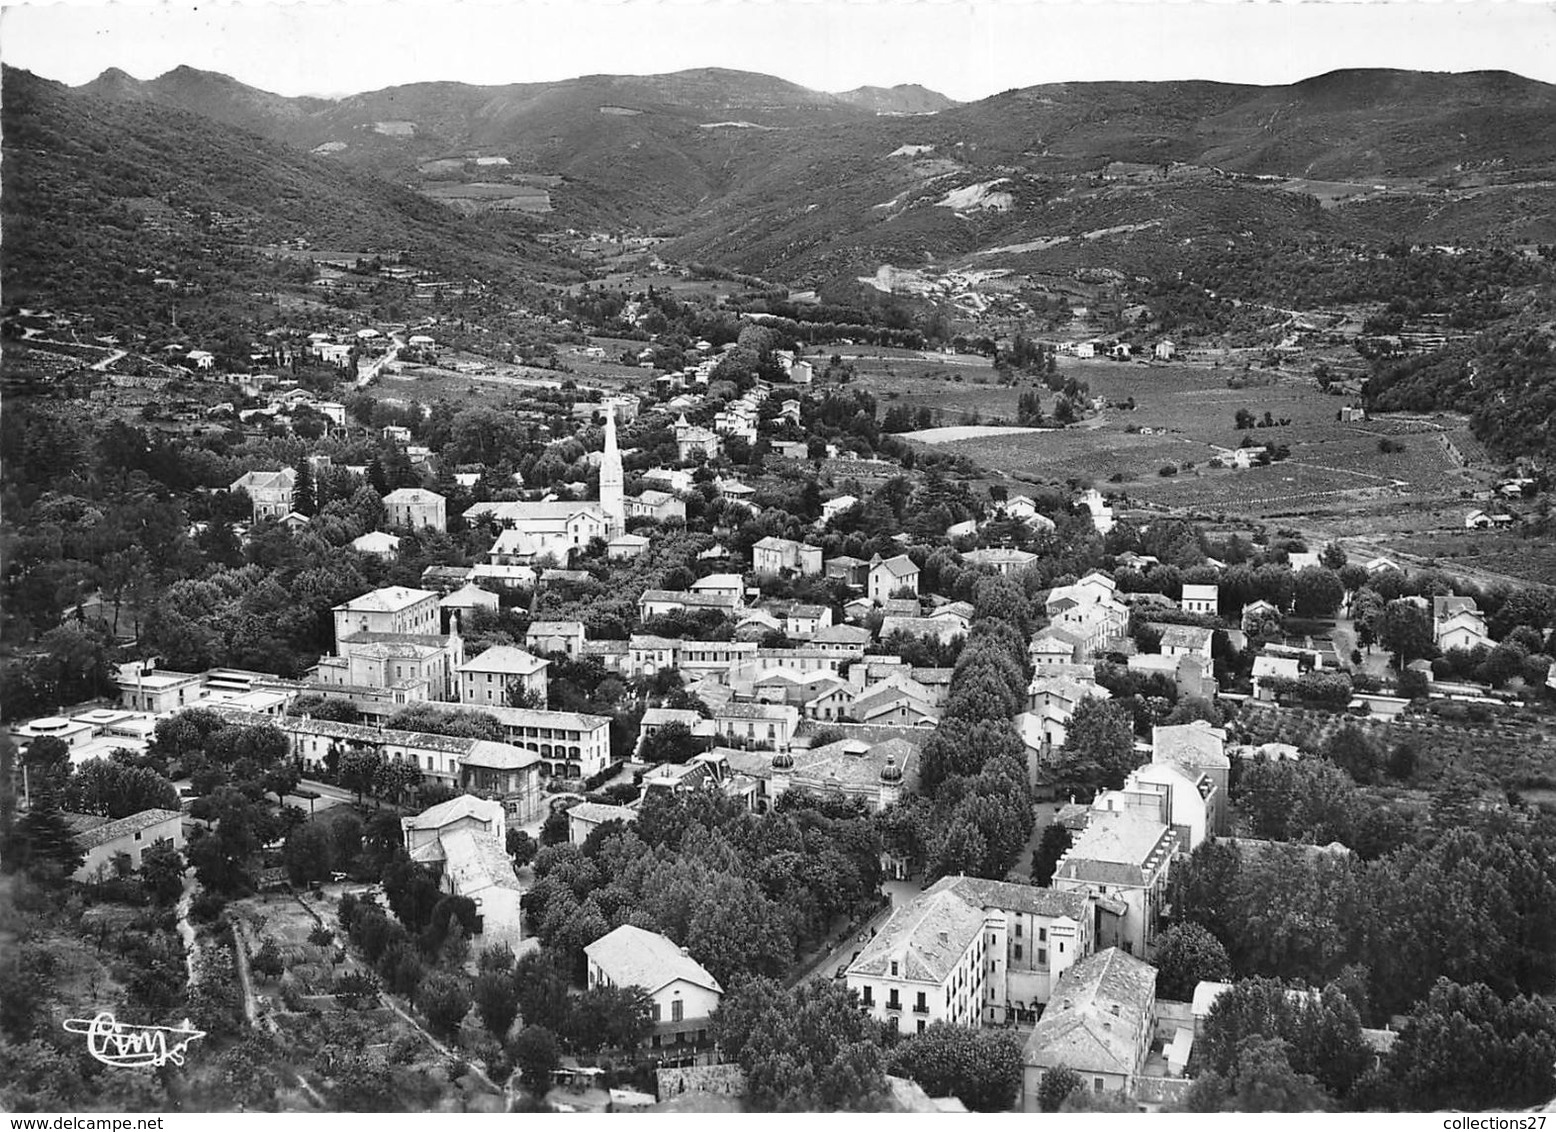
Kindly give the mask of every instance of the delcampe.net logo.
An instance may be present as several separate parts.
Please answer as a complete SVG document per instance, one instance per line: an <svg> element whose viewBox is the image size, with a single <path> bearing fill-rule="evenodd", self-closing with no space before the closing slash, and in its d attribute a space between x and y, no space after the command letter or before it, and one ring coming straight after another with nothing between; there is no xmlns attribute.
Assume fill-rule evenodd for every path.
<svg viewBox="0 0 1556 1132"><path fill-rule="evenodd" d="M180 1026L174 1027L120 1023L110 1011L100 1011L91 1019L73 1018L64 1020L63 1027L67 1032L86 1035L88 1051L95 1059L109 1066L132 1068L155 1068L170 1063L182 1067L190 1044L205 1036L205 1032L193 1028L187 1017Z"/></svg>

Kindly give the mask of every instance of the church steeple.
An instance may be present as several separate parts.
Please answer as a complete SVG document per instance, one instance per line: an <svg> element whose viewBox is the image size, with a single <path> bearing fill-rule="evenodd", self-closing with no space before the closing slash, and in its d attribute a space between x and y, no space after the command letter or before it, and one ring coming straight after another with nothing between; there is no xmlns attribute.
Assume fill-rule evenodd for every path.
<svg viewBox="0 0 1556 1132"><path fill-rule="evenodd" d="M621 459L617 444L615 421L615 405L606 407L606 416L604 449L600 467L600 503L610 526L610 537L614 538L625 532L624 477Z"/></svg>

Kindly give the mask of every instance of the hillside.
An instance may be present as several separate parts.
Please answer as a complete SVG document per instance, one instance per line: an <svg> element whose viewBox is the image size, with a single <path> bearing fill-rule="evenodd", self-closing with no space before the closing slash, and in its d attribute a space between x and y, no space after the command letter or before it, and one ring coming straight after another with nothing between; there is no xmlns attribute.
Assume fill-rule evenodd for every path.
<svg viewBox="0 0 1556 1132"><path fill-rule="evenodd" d="M274 291L296 273L257 254L256 247L301 238L318 247L368 252L405 250L434 270L498 279L553 274L533 243L533 225L513 219L474 224L414 192L203 116L139 99L106 99L6 67L3 77L4 285L8 304L48 304L132 315L116 321L134 324L137 306L166 307L151 285L152 276L171 275L212 296Z"/></svg>

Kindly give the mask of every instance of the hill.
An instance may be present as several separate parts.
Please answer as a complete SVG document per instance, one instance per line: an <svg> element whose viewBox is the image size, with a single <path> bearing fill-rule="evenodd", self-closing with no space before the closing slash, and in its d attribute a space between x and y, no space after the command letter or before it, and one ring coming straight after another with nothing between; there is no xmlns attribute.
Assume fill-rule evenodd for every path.
<svg viewBox="0 0 1556 1132"><path fill-rule="evenodd" d="M151 284L156 276L171 276L212 303L273 293L297 276L287 262L267 259L256 249L288 239L365 253L407 251L432 270L496 280L557 274L536 248L532 224L512 219L473 224L420 194L213 119L135 96L103 97L8 68L3 72L4 282L7 303L51 305L128 316L104 321L144 325L147 310L166 310L166 299Z"/></svg>

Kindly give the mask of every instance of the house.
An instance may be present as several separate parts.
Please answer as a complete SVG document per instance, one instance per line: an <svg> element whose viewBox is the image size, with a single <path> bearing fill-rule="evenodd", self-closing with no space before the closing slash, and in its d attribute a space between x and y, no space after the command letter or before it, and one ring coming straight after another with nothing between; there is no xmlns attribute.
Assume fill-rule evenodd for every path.
<svg viewBox="0 0 1556 1132"><path fill-rule="evenodd" d="M1267 600L1258 599L1243 606L1240 621L1242 630L1251 636L1260 635L1263 631L1265 626L1271 624L1280 625L1281 615L1279 608Z"/></svg>
<svg viewBox="0 0 1556 1132"><path fill-rule="evenodd" d="M683 463L718 458L722 451L722 442L717 432L698 426L691 425L683 415L672 425L678 450L678 460Z"/></svg>
<svg viewBox="0 0 1556 1132"><path fill-rule="evenodd" d="M1073 965L1060 976L1047 1010L1034 1028L1023 1050L1022 1110L1036 1114L1042 1079L1047 1072L1063 1067L1078 1073L1087 1091L1132 1093L1143 1076L1156 1028L1156 970L1151 965L1116 948L1107 948Z"/></svg>
<svg viewBox="0 0 1556 1132"><path fill-rule="evenodd" d="M356 552L391 560L398 552L400 538L395 535L375 530L358 537L349 544Z"/></svg>
<svg viewBox="0 0 1556 1132"><path fill-rule="evenodd" d="M333 608L336 644L357 633L424 635L436 634L439 629L439 596L437 592L393 586L369 592Z"/></svg>
<svg viewBox="0 0 1556 1132"><path fill-rule="evenodd" d="M411 859L419 864L440 866L440 886L445 892L474 900L477 911L477 936L487 947L506 942L512 948L522 940L521 890L505 846L506 820L502 803L466 794L432 807L417 816L401 818L404 846Z"/></svg>
<svg viewBox="0 0 1556 1132"><path fill-rule="evenodd" d="M482 610L495 614L500 604L498 596L478 586L467 583L439 600L439 608L445 615L444 619L445 625L452 623L456 615L462 628L472 622L477 611Z"/></svg>
<svg viewBox="0 0 1556 1132"><path fill-rule="evenodd" d="M791 705L741 703L733 701L714 711L713 716L716 732L729 743L751 747L764 746L772 749L783 750L789 747L799 722L799 710Z"/></svg>
<svg viewBox="0 0 1556 1132"><path fill-rule="evenodd" d="M636 822L637 810L631 807L588 802L583 802L569 808L566 812L569 830L569 843L580 847L592 832L602 825L614 821L626 823Z"/></svg>
<svg viewBox="0 0 1556 1132"><path fill-rule="evenodd" d="M966 565L991 569L1003 577L1024 569L1036 561L1037 555L1016 549L1002 548L986 548L972 551L962 555L962 560Z"/></svg>
<svg viewBox="0 0 1556 1132"><path fill-rule="evenodd" d="M1369 574L1376 574L1385 570L1390 570L1401 573L1405 572L1397 562L1389 558L1380 556L1372 559L1365 563L1365 568Z"/></svg>
<svg viewBox="0 0 1556 1132"><path fill-rule="evenodd" d="M818 630L811 636L810 647L839 656L862 657L873 636L868 629L859 626L845 625L833 625Z"/></svg>
<svg viewBox="0 0 1556 1132"><path fill-rule="evenodd" d="M585 947L588 988L637 986L649 994L652 1024L651 1047L706 1043L709 1017L716 1011L724 991L716 979L684 949L662 935L626 923Z"/></svg>
<svg viewBox="0 0 1556 1132"><path fill-rule="evenodd" d="M734 599L737 607L744 596L745 589L743 580L739 574L719 573L706 576L692 583L691 592L698 595Z"/></svg>
<svg viewBox="0 0 1556 1132"><path fill-rule="evenodd" d="M825 526L833 521L842 513L857 504L859 500L856 496L845 494L823 502L821 522Z"/></svg>
<svg viewBox="0 0 1556 1132"><path fill-rule="evenodd" d="M642 554L648 547L650 540L640 535L627 533L619 535L607 542L607 557L613 560L620 560L634 558Z"/></svg>
<svg viewBox="0 0 1556 1132"><path fill-rule="evenodd" d="M523 564L538 558L549 557L563 564L574 554L596 539L608 540L618 525L601 503L547 500L536 502L491 502L475 504L463 513L468 523L494 522L506 532L516 532L499 550L496 544L488 554L500 553L514 556L514 563Z"/></svg>
<svg viewBox="0 0 1556 1132"><path fill-rule="evenodd" d="M402 488L385 495L383 500L389 525L402 528L446 531L445 498L437 493L423 488Z"/></svg>
<svg viewBox="0 0 1556 1132"><path fill-rule="evenodd" d="M1174 357L1176 352L1174 342L1165 339L1155 344L1153 348L1153 358L1158 361L1171 361Z"/></svg>
<svg viewBox="0 0 1556 1132"><path fill-rule="evenodd" d="M268 472L249 472L235 480L229 487L229 491L246 491L251 499L253 520L283 518L293 510L293 496L296 474L291 468L283 468L278 471Z"/></svg>
<svg viewBox="0 0 1556 1132"><path fill-rule="evenodd" d="M129 871L139 871L145 850L162 843L178 850L183 850L182 814L175 810L149 809L113 821L99 815L66 814L66 820L84 857L82 865L72 874L72 881L85 882L107 879L117 875L121 867Z"/></svg>
<svg viewBox="0 0 1556 1132"><path fill-rule="evenodd" d="M686 520L686 506L684 501L669 492L653 489L646 489L636 496L625 496L623 502L627 518L646 517L661 522L671 519Z"/></svg>
<svg viewBox="0 0 1556 1132"><path fill-rule="evenodd" d="M742 609L740 597L724 593L702 593L690 591L645 590L640 596L638 604L640 618L646 620L652 617L684 610L715 609L732 619L738 616Z"/></svg>
<svg viewBox="0 0 1556 1132"><path fill-rule="evenodd" d="M1003 965L1003 985L994 984L985 998L982 1021L986 1025L1031 1023L1052 996L1054 985L1066 971L1093 953L1094 915L1089 897L1085 893L957 875L942 878L926 891L926 895L949 889L973 907L1002 912L1006 923L1006 952Z"/></svg>
<svg viewBox="0 0 1556 1132"><path fill-rule="evenodd" d="M1262 652L1254 658L1252 670L1253 699L1261 702L1272 703L1277 699L1272 682L1283 680L1298 680L1302 674L1298 658L1282 656Z"/></svg>
<svg viewBox="0 0 1556 1132"><path fill-rule="evenodd" d="M870 564L864 560L848 556L840 556L824 560L825 577L839 580L852 587L862 587L866 585Z"/></svg>
<svg viewBox="0 0 1556 1132"><path fill-rule="evenodd" d="M889 559L881 560L878 555L871 560L867 584L867 594L874 601L881 602L893 596L901 589L908 589L916 596L918 592L919 568L907 555L899 554Z"/></svg>
<svg viewBox="0 0 1556 1132"><path fill-rule="evenodd" d="M753 545L753 565L755 573L768 576L820 574L822 570L822 549L787 539L768 536Z"/></svg>
<svg viewBox="0 0 1556 1132"><path fill-rule="evenodd" d="M1208 775L1192 773L1171 762L1165 763L1148 763L1131 771L1119 789L1100 792L1092 805L1093 811L1130 811L1173 827L1178 836L1178 850L1191 852L1208 837L1215 785Z"/></svg>
<svg viewBox="0 0 1556 1132"><path fill-rule="evenodd" d="M540 706L545 706L547 698L547 676L548 662L521 649L510 645L494 645L459 666L460 700L464 704L493 705L507 705L515 692L524 693Z"/></svg>
<svg viewBox="0 0 1556 1132"><path fill-rule="evenodd" d="M1120 946L1133 955L1149 956L1155 949L1159 919L1164 905L1171 858L1177 850L1177 835L1170 825L1132 811L1093 811L1088 823L1059 862L1051 886L1062 891L1085 891L1098 899L1098 946Z"/></svg>
<svg viewBox="0 0 1556 1132"><path fill-rule="evenodd" d="M901 633L908 636L932 638L941 643L947 643L966 632L966 624L953 617L929 617L890 615L883 618L878 631L880 641L886 641L896 634Z"/></svg>
<svg viewBox="0 0 1556 1132"><path fill-rule="evenodd" d="M1230 761L1225 752L1226 731L1203 720L1196 720L1186 724L1152 727L1152 763L1174 763L1187 772L1197 781L1200 776L1207 776L1213 785L1210 801L1210 829L1213 834L1223 835L1227 832Z"/></svg>
<svg viewBox="0 0 1556 1132"><path fill-rule="evenodd" d="M922 1033L934 1021L973 1027L980 1023L991 985L1003 983L1003 967L1006 950L1006 920L1002 911L973 905L952 889L944 888L897 908L880 931L867 943L845 972L847 989L856 994L865 1011L874 1019L896 1028L899 1033Z"/></svg>
<svg viewBox="0 0 1556 1132"><path fill-rule="evenodd" d="M1451 612L1433 619L1434 642L1442 653L1454 649L1472 650L1476 648L1491 648L1494 644L1487 632L1484 618L1471 599L1458 599L1470 602L1468 607L1457 607ZM1433 603L1453 600L1438 598Z"/></svg>
<svg viewBox="0 0 1556 1132"><path fill-rule="evenodd" d="M1185 656L1197 657L1209 661L1212 655L1213 630L1198 626L1169 624L1161 626L1160 653L1166 657Z"/></svg>
<svg viewBox="0 0 1556 1132"><path fill-rule="evenodd" d="M1183 584L1180 606L1185 612L1219 617L1219 586L1212 584Z"/></svg>
<svg viewBox="0 0 1556 1132"><path fill-rule="evenodd" d="M1111 506L1107 504L1101 493L1094 488L1088 490L1082 494L1079 501L1090 513L1096 531L1100 534L1107 534L1115 524L1114 512Z"/></svg>
<svg viewBox="0 0 1556 1132"><path fill-rule="evenodd" d="M1029 645L1029 656L1035 668L1040 671L1046 668L1080 664L1089 652L1084 639L1067 629L1050 625L1037 632Z"/></svg>

